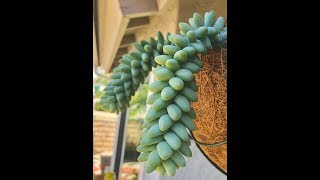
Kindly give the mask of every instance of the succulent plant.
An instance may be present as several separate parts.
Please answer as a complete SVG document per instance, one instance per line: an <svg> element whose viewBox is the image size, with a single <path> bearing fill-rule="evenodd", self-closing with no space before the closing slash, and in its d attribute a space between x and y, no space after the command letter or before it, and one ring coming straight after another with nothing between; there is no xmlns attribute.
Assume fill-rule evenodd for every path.
<svg viewBox="0 0 320 180"><path fill-rule="evenodd" d="M157 35L157 40L151 37L149 41L143 40L139 43L136 42L132 44L136 50L123 56L120 60L120 65L113 69L112 81L108 83L100 102L108 111L117 113L125 110L129 105L131 98L140 85L152 70L156 80L148 85L148 91L152 92L147 98L146 103L151 105L142 124L143 132L137 151L141 153L137 160L140 162L146 162L146 172L150 173L155 170L161 175L168 174L166 175L173 176L178 168L187 166L184 157L191 157L192 153L189 147L191 143L188 134L187 130L192 131L196 129L192 119L196 119L196 114L190 102L196 102L198 98L196 94L198 87L195 81L193 74L199 72L203 66L202 61L196 56L199 54L204 54L216 44L227 42L227 29L223 17L218 17L215 21L215 11L205 12L204 19L198 13L194 13L192 18L189 19L189 23L179 22L180 34L173 34L167 33L165 38L160 31Z"/></svg>

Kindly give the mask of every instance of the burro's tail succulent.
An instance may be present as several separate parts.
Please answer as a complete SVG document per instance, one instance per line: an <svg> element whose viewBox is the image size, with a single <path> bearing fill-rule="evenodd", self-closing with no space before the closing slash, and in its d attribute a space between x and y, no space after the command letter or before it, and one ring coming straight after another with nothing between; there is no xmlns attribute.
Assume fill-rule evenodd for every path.
<svg viewBox="0 0 320 180"><path fill-rule="evenodd" d="M105 95L101 97L101 101L110 112L120 112L129 106L130 99L149 72L154 68L153 73L156 80L148 85L148 91L151 92L147 99L146 103L152 105L149 109L142 125L143 131L141 140L137 150L140 154L138 158L138 162L146 162L146 172L150 173L155 170L161 175L173 176L178 168L186 167L186 162L184 157L191 157L192 153L189 147L191 144L188 131L193 131L197 128L192 120L196 118L196 114L190 103L198 100L196 93L198 88L193 74L199 72L203 66L202 62L197 56L197 54L204 54L216 44L227 43L227 29L223 17L215 18L215 11L205 12L204 19L198 13L194 13L193 17L189 19L189 23L179 22L180 34L172 34L168 33L165 40L161 32L158 32L158 40L150 38L149 42L144 40L139 43L133 43L133 46L138 50L123 56L118 67L114 69L115 74L112 75L112 80L105 89Z"/></svg>
<svg viewBox="0 0 320 180"><path fill-rule="evenodd" d="M112 81L108 83L104 90L104 94L101 98L100 102L109 112L113 112L118 113L123 111L130 106L129 101L130 103L131 98L139 87L140 83L144 83L145 77L147 77L150 71L154 68L158 66L154 59L157 56L163 54L162 47L170 43L167 39L165 40L161 32L158 32L158 41L151 37L148 41L143 40L139 43L136 42L132 43L136 50L128 54L123 55L121 59L119 60L120 64L119 66L113 69L113 73L111 77ZM167 37L170 35L168 32Z"/></svg>

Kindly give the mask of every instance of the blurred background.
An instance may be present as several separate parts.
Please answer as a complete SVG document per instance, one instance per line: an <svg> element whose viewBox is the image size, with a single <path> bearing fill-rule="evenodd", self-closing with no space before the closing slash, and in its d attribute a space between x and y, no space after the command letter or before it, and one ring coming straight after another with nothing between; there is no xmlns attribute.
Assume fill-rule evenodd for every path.
<svg viewBox="0 0 320 180"><path fill-rule="evenodd" d="M93 134L94 138L93 151L93 156L94 168L93 166L94 179L104 179L104 172L110 171L114 171L115 156L120 156L120 165L117 179L125 180L144 179L190 179L194 178L188 170L196 167L202 167L200 173L195 175L199 180L203 176L204 179L208 178L208 174L215 179L226 179L226 176L213 167L196 147L192 148L193 156L188 164L190 165L173 177L159 177L155 172L148 175L143 172L143 164L137 162L138 152L135 150L139 142L141 130L141 124L146 112L147 85L151 77L148 77L144 84L140 85L139 89L132 99L130 107L126 113L125 131L119 134L120 116L114 113L107 113L98 102L99 97L103 94L103 90L111 78L112 69L118 66L121 56L133 50L131 43L135 42L139 42L144 39L147 40L151 37L156 38L157 31L161 31L164 35L168 32L173 33L179 33L178 26L178 22L188 22L188 19L196 12L203 16L205 12L214 10L217 16L222 16L227 20L227 0L93 0L94 13L93 22L93 102ZM120 137L124 142L120 150L116 147Z"/></svg>

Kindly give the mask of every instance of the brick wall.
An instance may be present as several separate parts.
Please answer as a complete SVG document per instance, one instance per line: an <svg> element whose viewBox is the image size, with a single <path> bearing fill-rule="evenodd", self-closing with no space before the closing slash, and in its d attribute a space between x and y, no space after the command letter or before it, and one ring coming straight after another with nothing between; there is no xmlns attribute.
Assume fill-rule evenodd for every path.
<svg viewBox="0 0 320 180"><path fill-rule="evenodd" d="M93 149L94 154L98 154L104 152L102 153L112 154L114 144L114 140L116 125L116 121L114 120L94 120L93 123L93 133L94 141L93 139L94 144Z"/></svg>

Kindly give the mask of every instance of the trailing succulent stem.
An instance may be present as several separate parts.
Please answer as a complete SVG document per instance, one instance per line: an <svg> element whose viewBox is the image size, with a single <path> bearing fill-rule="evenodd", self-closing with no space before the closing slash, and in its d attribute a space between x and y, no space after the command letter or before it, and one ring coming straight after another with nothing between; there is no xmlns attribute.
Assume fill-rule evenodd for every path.
<svg viewBox="0 0 320 180"><path fill-rule="evenodd" d="M112 81L108 83L104 90L104 94L101 98L100 102L107 111L112 112L118 113L123 111L130 106L129 102L130 102L132 96L134 96L136 91L139 87L140 83L144 83L145 77L147 77L149 73L152 69L152 67L156 68L158 65L154 59L156 56L164 54L162 50L162 47L169 44L169 40L164 38L161 32L158 32L158 41L151 37L148 41L143 40L139 43L135 42L132 44L136 50L128 54L123 55L120 60L120 65L113 69L113 73L111 77ZM168 32L167 37L170 35Z"/></svg>

